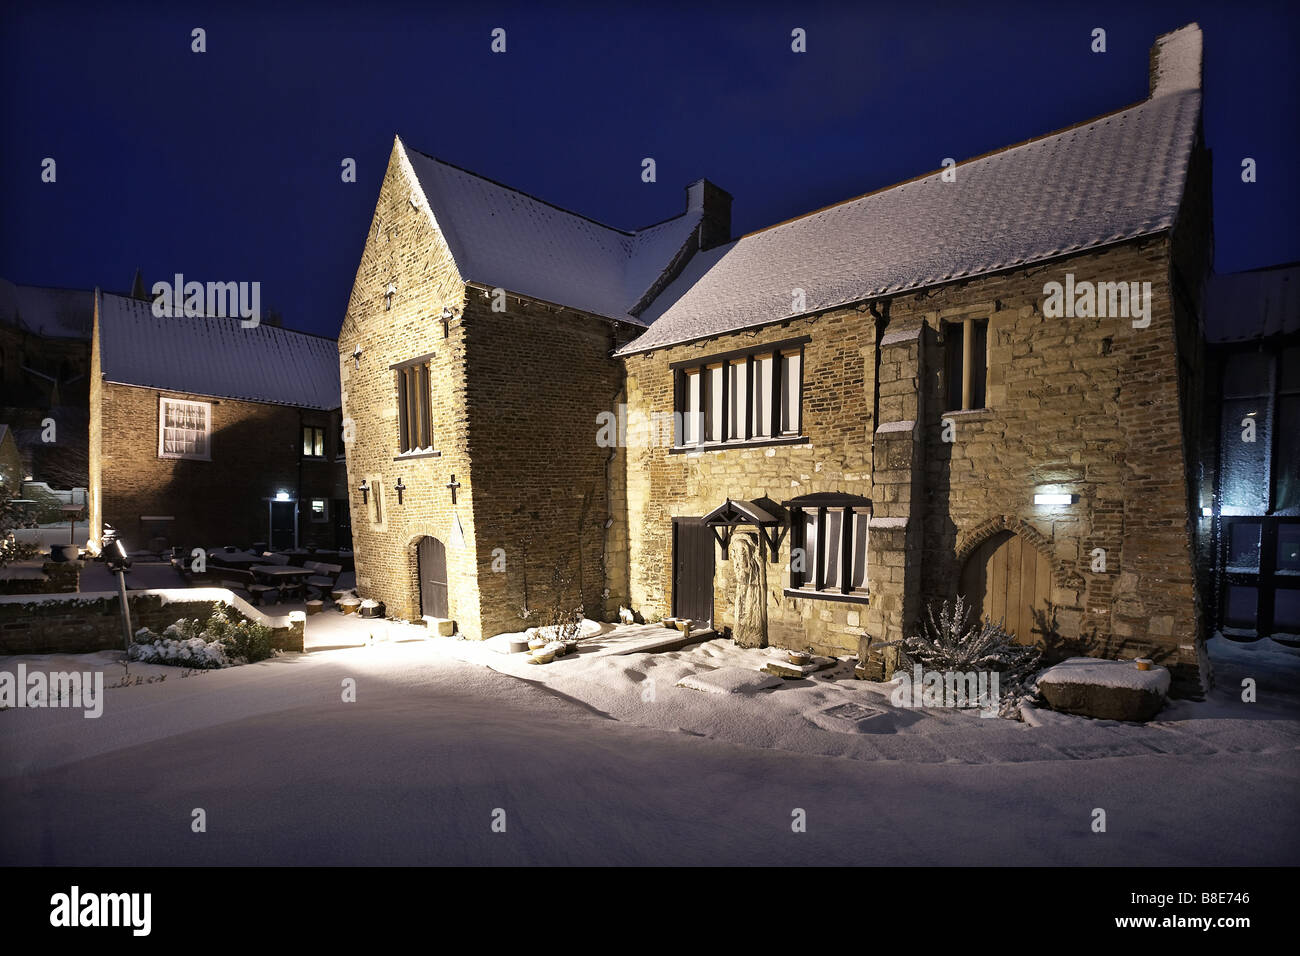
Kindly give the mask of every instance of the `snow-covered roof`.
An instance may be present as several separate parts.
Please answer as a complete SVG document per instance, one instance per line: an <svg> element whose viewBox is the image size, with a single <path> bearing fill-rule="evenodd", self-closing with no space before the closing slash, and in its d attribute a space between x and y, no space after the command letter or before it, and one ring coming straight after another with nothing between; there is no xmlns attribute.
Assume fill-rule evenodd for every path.
<svg viewBox="0 0 1300 956"><path fill-rule="evenodd" d="M1215 343L1237 342L1274 335L1300 332L1300 262L1244 272L1211 276L1208 284L1205 308L1205 327L1207 341Z"/></svg>
<svg viewBox="0 0 1300 956"><path fill-rule="evenodd" d="M696 255L676 278L640 315L651 327L621 351L628 354L709 337L843 305L997 271L1169 230L1174 224L1198 127L1201 97L1197 88L1163 90L1137 105L1060 132L957 165L954 182L944 182L937 173L810 213ZM804 290L804 308L794 310L795 288Z"/></svg>
<svg viewBox="0 0 1300 956"><path fill-rule="evenodd" d="M213 317L155 316L150 302L108 293L100 293L100 353L102 374L108 382L232 399L318 409L335 409L341 405L339 362L336 340L264 324L244 329L239 318Z"/></svg>
<svg viewBox="0 0 1300 956"><path fill-rule="evenodd" d="M81 290L18 285L6 279L0 279L0 323L10 324L36 335L48 338L63 338L90 339L93 316L93 293L88 290Z"/></svg>
<svg viewBox="0 0 1300 956"><path fill-rule="evenodd" d="M698 209L634 232L617 229L558 207L402 145L432 213L447 242L462 279L504 289L544 301L616 319L638 322L629 312L693 238L703 215Z"/></svg>

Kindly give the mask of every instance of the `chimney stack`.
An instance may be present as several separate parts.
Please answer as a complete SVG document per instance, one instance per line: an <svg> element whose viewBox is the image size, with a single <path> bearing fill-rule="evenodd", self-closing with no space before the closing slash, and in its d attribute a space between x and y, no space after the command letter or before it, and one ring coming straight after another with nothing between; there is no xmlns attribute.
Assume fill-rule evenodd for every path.
<svg viewBox="0 0 1300 956"><path fill-rule="evenodd" d="M687 187L687 212L703 211L703 215L698 231L698 249L702 251L724 244L731 240L731 207L733 196L706 179L700 179Z"/></svg>
<svg viewBox="0 0 1300 956"><path fill-rule="evenodd" d="M1158 37L1150 52L1149 81L1149 98L1154 99L1160 96L1191 90L1200 90L1202 85L1202 33L1197 23L1191 23L1179 29Z"/></svg>

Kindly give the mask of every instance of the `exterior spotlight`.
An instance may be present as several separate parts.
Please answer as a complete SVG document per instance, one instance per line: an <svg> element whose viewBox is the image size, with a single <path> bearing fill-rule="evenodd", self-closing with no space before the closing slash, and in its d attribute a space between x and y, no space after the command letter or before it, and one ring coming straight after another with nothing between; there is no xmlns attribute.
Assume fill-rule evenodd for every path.
<svg viewBox="0 0 1300 956"><path fill-rule="evenodd" d="M1047 493L1043 494L1034 494L1034 503L1037 505L1068 505L1077 502L1078 496L1072 494Z"/></svg>
<svg viewBox="0 0 1300 956"><path fill-rule="evenodd" d="M357 489L363 494L363 504L368 504L368 494L370 490L370 487L367 480L363 479Z"/></svg>
<svg viewBox="0 0 1300 956"><path fill-rule="evenodd" d="M276 492L275 497L275 501L290 501L290 495L288 491L281 490Z"/></svg>

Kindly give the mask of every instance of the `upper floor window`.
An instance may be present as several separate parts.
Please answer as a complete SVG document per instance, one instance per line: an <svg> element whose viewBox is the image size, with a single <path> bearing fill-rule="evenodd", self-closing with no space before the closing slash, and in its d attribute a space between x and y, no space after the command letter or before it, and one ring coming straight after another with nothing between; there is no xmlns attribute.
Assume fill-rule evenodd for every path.
<svg viewBox="0 0 1300 956"><path fill-rule="evenodd" d="M180 459L211 460L211 403L187 401L160 397L158 454L160 458Z"/></svg>
<svg viewBox="0 0 1300 956"><path fill-rule="evenodd" d="M431 413L430 366L428 360L418 361L396 366L399 443L399 450L401 454L428 452L433 451Z"/></svg>
<svg viewBox="0 0 1300 956"><path fill-rule="evenodd" d="M325 453L324 446L325 429L321 427L313 426L304 426L302 432L303 439L302 446L302 457L317 458L323 458Z"/></svg>
<svg viewBox="0 0 1300 956"><path fill-rule="evenodd" d="M1232 352L1226 356L1223 367L1219 488L1221 511L1226 514L1300 513L1300 345L1276 349Z"/></svg>
<svg viewBox="0 0 1300 956"><path fill-rule="evenodd" d="M987 319L966 319L960 322L947 323L945 327L946 373L947 392L946 410L953 411L983 409L986 401L987 357Z"/></svg>
<svg viewBox="0 0 1300 956"><path fill-rule="evenodd" d="M675 384L674 409L678 423L675 441L677 447L720 445L731 443L757 443L798 438L802 429L803 345L804 341L765 346L703 360L674 364Z"/></svg>
<svg viewBox="0 0 1300 956"><path fill-rule="evenodd" d="M791 514L791 546L790 591L808 592L808 596L863 600L867 597L868 537L871 503L869 499L847 494L815 494L785 502Z"/></svg>

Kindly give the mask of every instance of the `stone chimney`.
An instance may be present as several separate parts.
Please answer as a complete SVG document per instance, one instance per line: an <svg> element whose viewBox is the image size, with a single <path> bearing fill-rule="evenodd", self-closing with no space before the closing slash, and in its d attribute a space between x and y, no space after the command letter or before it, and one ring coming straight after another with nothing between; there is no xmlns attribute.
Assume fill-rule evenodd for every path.
<svg viewBox="0 0 1300 956"><path fill-rule="evenodd" d="M1191 23L1179 29L1158 37L1150 52L1149 68L1150 100L1164 95L1192 90L1200 90L1202 85L1202 33L1197 23Z"/></svg>
<svg viewBox="0 0 1300 956"><path fill-rule="evenodd" d="M731 238L731 213L732 195L706 179L700 179L687 187L687 212L704 211L698 232L698 248L702 251L728 242Z"/></svg>

